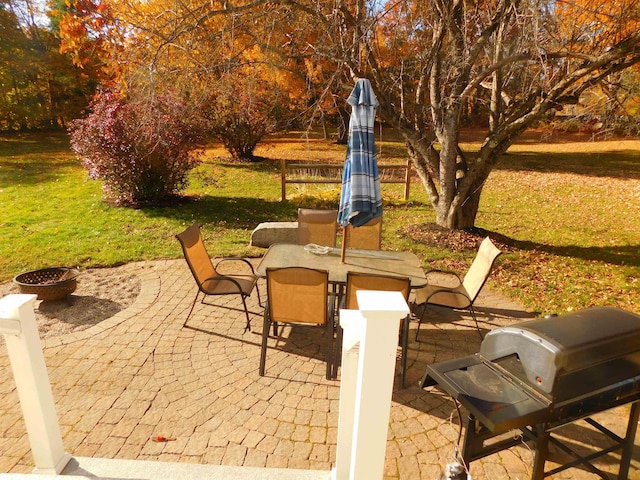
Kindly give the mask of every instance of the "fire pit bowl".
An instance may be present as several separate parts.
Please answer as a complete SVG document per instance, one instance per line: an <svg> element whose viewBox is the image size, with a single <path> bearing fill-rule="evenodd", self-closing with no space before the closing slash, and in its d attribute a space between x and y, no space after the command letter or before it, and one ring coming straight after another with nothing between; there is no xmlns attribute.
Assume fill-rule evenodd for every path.
<svg viewBox="0 0 640 480"><path fill-rule="evenodd" d="M13 282L19 286L20 293L27 294L36 294L38 300L59 300L64 298L75 291L77 287L77 277L79 274L79 270L63 267L56 267L37 270L27 272L17 275L13 278Z"/></svg>

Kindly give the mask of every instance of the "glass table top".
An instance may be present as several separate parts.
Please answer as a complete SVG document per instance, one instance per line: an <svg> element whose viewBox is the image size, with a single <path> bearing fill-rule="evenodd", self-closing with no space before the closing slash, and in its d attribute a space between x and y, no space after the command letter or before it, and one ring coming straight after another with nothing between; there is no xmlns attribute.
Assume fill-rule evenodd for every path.
<svg viewBox="0 0 640 480"><path fill-rule="evenodd" d="M291 244L274 244L267 251L256 270L257 276L266 277L266 268L278 268L296 266L327 270L329 271L329 281L333 283L346 283L347 272L354 272L407 277L411 278L411 287L416 288L426 285L427 281L419 258L411 252L347 249L344 264L341 260L341 248L331 248L325 254L323 249L307 248L303 245Z"/></svg>

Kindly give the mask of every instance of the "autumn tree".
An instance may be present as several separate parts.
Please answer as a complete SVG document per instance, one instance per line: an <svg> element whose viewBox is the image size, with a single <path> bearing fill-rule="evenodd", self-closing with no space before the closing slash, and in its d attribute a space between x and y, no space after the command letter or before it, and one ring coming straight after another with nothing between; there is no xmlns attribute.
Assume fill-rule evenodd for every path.
<svg viewBox="0 0 640 480"><path fill-rule="evenodd" d="M13 0L0 0L0 129L36 129L64 127L67 122L77 116L88 103L95 85L85 71L74 66L69 58L59 52L59 40L54 31L46 25L46 14L35 10L34 2Z"/></svg>
<svg viewBox="0 0 640 480"><path fill-rule="evenodd" d="M54 30L61 38L60 51L69 56L75 65L86 71L88 75L98 80L102 86L110 88L117 83L126 64L127 59L121 54L125 53L127 44L126 32L119 24L108 3L98 0L50 0L50 15Z"/></svg>
<svg viewBox="0 0 640 480"><path fill-rule="evenodd" d="M424 0L410 3L391 4L383 14L372 12L364 31L364 62L348 61L355 75L370 77L381 102L380 112L383 119L395 125L405 138L412 161L435 209L437 224L452 229L474 227L483 186L502 155L519 135L538 121L579 100L581 94L613 74L623 71L640 60L637 29L623 30L618 22L597 15L604 10L599 2L590 2L581 19L558 16L554 9L565 2L498 0L474 2L459 0L449 1ZM485 137L478 152L463 152L460 146L461 121L471 98L481 101L488 114ZM639 12L635 6L624 10L625 24L636 21Z"/></svg>
<svg viewBox="0 0 640 480"><path fill-rule="evenodd" d="M640 61L639 36L637 28L638 6L635 0L608 2L579 0L580 15L559 15L562 7L579 3L526 0L414 0L402 2L371 3L356 0L339 2L288 3L280 8L285 16L293 10L306 20L288 23L301 27L287 32L291 42L301 46L296 55L332 60L337 68L344 68L354 77L370 78L380 102L379 115L386 123L396 127L405 139L410 157L435 209L437 224L452 229L474 227L483 188L492 170L515 139L528 128L580 99L581 95ZM470 108L482 108L486 118L485 136L478 151L464 152L459 145L462 122ZM311 32L315 37L312 45L305 41ZM241 6L227 3L225 8L232 10Z"/></svg>
<svg viewBox="0 0 640 480"><path fill-rule="evenodd" d="M573 0L575 1L558 3L555 12L565 36L575 39L575 48L590 54L591 43L584 41L585 36L614 43L621 40L631 32L638 29L638 19L634 12L637 8L637 4L633 2L610 1L599 4L590 0ZM637 132L637 104L640 99L640 93L637 80L640 73L640 67L636 65L628 69L610 74L596 87L587 92L573 110L587 120L591 118L592 125L605 132L619 131L629 133ZM599 29L598 25L609 24L616 28ZM598 22L590 22L594 16Z"/></svg>
<svg viewBox="0 0 640 480"><path fill-rule="evenodd" d="M248 10L230 13L218 4L186 0L170 4L159 0L144 1L74 0L74 8L65 17L65 47L75 52L77 60L90 59L83 52L91 51L106 65L118 65L112 79L117 89L133 100L151 99L168 90L179 95L208 121L207 133L223 143L234 159L253 159L253 150L265 135L286 128L295 118L293 105L304 104L306 99L296 96L304 82L281 64L275 66L269 48L259 49L253 33L256 23L266 21L264 12Z"/></svg>
<svg viewBox="0 0 640 480"><path fill-rule="evenodd" d="M259 45L263 56L258 61L303 80L303 90L311 83L313 69L322 64L323 70L307 99L320 103L343 91L345 78L369 77L380 101L379 116L386 123L397 128L406 141L408 153L435 210L437 224L451 229L468 228L475 224L483 187L502 155L524 130L579 100L582 95L640 62L637 0L613 0L606 2L591 0L415 0L376 2L361 0L317 1L179 0L168 6L154 2L109 2L112 9L120 4L122 18L132 18L132 11L139 15L121 41L134 42L149 58L132 62L141 78L181 78L173 81L196 98L223 69L240 67L251 61L243 54ZM462 151L460 144L461 125L470 110L481 111L485 120L485 136L478 151ZM150 96L158 83L146 82Z"/></svg>
<svg viewBox="0 0 640 480"><path fill-rule="evenodd" d="M639 34L636 26L639 14L637 0L601 2L594 0L558 1L526 0L412 0L384 3L355 0L336 2L299 2L211 2L202 5L201 18L210 18L216 15L261 15L262 22L256 22L244 33L267 52L277 51L281 66L292 60L296 65L328 62L338 73L330 78L341 79L339 72L370 79L380 101L379 115L383 121L397 128L405 139L410 157L435 209L437 224L452 229L474 227L483 188L492 170L515 139L528 128L570 104L578 102L582 94L640 61ZM462 122L470 106L483 109L487 120L484 138L478 151L464 152L459 145ZM569 12L568 8L576 8L580 15Z"/></svg>

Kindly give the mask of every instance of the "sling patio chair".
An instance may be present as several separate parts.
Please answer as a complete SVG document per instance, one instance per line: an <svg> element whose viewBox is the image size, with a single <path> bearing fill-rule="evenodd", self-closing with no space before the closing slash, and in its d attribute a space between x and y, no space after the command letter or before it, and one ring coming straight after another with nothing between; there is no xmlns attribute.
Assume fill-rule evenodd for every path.
<svg viewBox="0 0 640 480"><path fill-rule="evenodd" d="M333 306L328 293L328 271L303 267L285 267L283 268L267 268L266 272L267 282L267 301L265 307L259 373L263 377L265 373L267 345L270 328L273 324L273 335L277 337L278 333L278 325L288 325L321 327L325 329L326 345L326 378L331 379L334 339Z"/></svg>
<svg viewBox="0 0 640 480"><path fill-rule="evenodd" d="M226 257L218 260L214 266L206 250L199 225L195 223L176 236L183 250L184 257L197 284L198 290L183 326L185 326L193 310L199 294L203 293L202 303L208 295L237 295L241 297L246 317L245 332L251 329L249 313L245 299L250 296L254 288L257 292L259 305L262 306L259 290L257 286L258 277L255 275L253 267L249 261L243 258L235 257ZM248 266L246 273L220 274L217 269L225 262L237 262Z"/></svg>
<svg viewBox="0 0 640 480"><path fill-rule="evenodd" d="M381 246L382 224L382 217L376 217L360 227L353 227L350 223L346 228L347 248L360 249L380 250Z"/></svg>
<svg viewBox="0 0 640 480"><path fill-rule="evenodd" d="M483 338L473 306L475 301L488 278L495 261L502 252L494 245L490 238L486 237L481 243L473 263L462 280L455 272L439 270L431 270L425 273L428 280L430 274L438 273L450 275L458 285L452 286L443 286L429 282L425 287L415 290L415 305L423 305L416 335L417 342L420 327L424 319L425 312L428 305L434 305L451 309L468 309L476 325L479 335Z"/></svg>
<svg viewBox="0 0 640 480"><path fill-rule="evenodd" d="M358 305L356 292L360 290L387 291L396 291L401 292L407 302L410 292L410 279L406 277L400 277L385 275L359 273L350 271L347 275L346 291L343 303L345 309L359 309ZM399 342L402 350L401 363L401 388L404 388L407 362L407 356L409 332L409 323L410 317L408 316L401 320ZM342 336L342 330L338 326L338 336L335 365L337 370L338 359Z"/></svg>
<svg viewBox="0 0 640 480"><path fill-rule="evenodd" d="M324 246L332 247L336 247L337 225L337 220L338 210L333 210L311 209L298 208L298 244L302 245L306 245L311 243Z"/></svg>

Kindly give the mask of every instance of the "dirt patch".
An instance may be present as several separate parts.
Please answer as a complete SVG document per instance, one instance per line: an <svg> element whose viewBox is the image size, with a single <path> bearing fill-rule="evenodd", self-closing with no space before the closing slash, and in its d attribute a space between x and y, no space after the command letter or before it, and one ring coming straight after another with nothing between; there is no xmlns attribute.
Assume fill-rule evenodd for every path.
<svg viewBox="0 0 640 480"><path fill-rule="evenodd" d="M133 304L140 292L141 282L131 266L125 265L120 267L83 270L78 278L76 291L63 300L53 301L44 301L36 300L34 307L35 314L41 338L57 336L72 332L84 330L109 318ZM10 282L0 285L0 297L13 293L20 293L16 285Z"/></svg>

